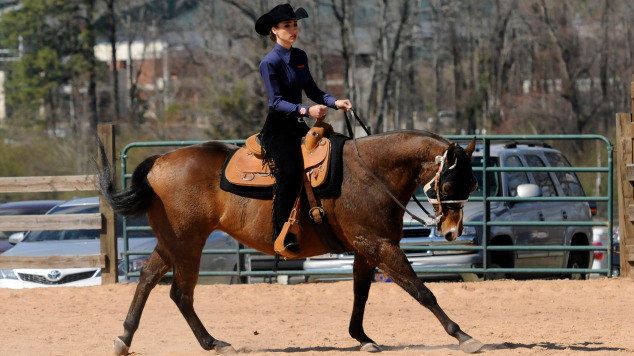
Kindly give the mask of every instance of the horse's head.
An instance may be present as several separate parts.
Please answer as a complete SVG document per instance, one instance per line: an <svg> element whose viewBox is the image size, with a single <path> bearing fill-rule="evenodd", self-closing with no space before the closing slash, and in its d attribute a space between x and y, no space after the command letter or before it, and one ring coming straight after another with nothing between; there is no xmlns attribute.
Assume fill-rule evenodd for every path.
<svg viewBox="0 0 634 356"><path fill-rule="evenodd" d="M473 139L465 149L452 142L442 156L435 157L438 165L438 170L433 179L424 186L424 191L429 201L433 206L438 218L437 229L448 241L452 241L462 234L463 226L463 214L462 209L469 196L477 187L477 181L472 171L471 162L471 157L475 147L475 139Z"/></svg>

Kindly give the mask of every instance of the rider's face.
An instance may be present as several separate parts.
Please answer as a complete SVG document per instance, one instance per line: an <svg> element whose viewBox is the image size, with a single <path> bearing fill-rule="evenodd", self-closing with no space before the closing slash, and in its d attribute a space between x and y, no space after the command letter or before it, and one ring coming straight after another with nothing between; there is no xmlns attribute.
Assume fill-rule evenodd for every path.
<svg viewBox="0 0 634 356"><path fill-rule="evenodd" d="M297 20L288 20L279 23L272 28L272 32L277 36L277 42L286 47L288 47L294 43L297 40L299 32L298 24Z"/></svg>

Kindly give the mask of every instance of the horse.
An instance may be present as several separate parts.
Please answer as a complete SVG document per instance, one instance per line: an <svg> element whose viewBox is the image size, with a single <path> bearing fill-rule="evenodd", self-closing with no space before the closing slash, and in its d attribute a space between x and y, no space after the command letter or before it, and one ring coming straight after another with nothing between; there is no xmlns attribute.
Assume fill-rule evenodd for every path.
<svg viewBox="0 0 634 356"><path fill-rule="evenodd" d="M381 351L379 345L365 333L363 325L364 311L375 267L390 275L393 281L434 314L448 334L456 338L462 351L472 353L481 350L483 344L463 331L440 307L434 295L417 276L399 245L403 228L404 207L418 186L427 183L428 193L437 193L435 199L429 199L435 210L437 228L450 242L462 233L462 204L477 186L470 159L475 147L475 139L465 148L438 135L424 131L405 130L374 135L346 141L343 148L343 177L340 196L322 200L324 210L335 236L346 249L354 253L353 276L354 299L349 326L349 335L358 341L362 351ZM187 322L202 348L223 353L236 351L231 345L210 335L193 309L193 299L203 247L208 236L215 228L224 231L243 244L274 256L271 200L246 198L220 189L221 170L227 157L238 146L211 141L149 157L137 166L133 173L130 186L121 192L116 190L111 168L102 153L102 170L98 172L99 188L103 196L116 212L125 216L147 214L149 223L157 238L157 244L143 268L125 321L123 335L114 338L114 350L117 355L127 354L147 299L151 291L170 269L174 272L169 295ZM297 257L310 257L330 252L307 221L303 221L302 243ZM309 220L304 214L301 219Z"/></svg>

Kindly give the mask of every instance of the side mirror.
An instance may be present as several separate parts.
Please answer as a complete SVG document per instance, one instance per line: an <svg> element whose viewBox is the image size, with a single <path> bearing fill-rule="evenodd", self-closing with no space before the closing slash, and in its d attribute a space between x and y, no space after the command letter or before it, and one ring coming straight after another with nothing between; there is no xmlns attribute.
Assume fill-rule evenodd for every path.
<svg viewBox="0 0 634 356"><path fill-rule="evenodd" d="M523 198L541 197L541 190L539 186L535 184L521 184L517 186L517 196Z"/></svg>
<svg viewBox="0 0 634 356"><path fill-rule="evenodd" d="M17 232L10 235L8 240L9 242L10 243L14 245L20 242L24 239L25 235L25 233L23 232Z"/></svg>

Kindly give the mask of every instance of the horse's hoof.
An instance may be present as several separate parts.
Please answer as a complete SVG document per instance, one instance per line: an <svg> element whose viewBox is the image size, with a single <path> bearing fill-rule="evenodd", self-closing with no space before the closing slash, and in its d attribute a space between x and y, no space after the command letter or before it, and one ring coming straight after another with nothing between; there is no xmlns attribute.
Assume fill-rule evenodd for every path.
<svg viewBox="0 0 634 356"><path fill-rule="evenodd" d="M128 355L129 353L129 347L118 337L117 336L114 340L113 349L114 347L114 355L121 356Z"/></svg>
<svg viewBox="0 0 634 356"><path fill-rule="evenodd" d="M227 355L228 354L235 354L238 352L228 343L223 341L217 340L214 343L214 350L219 354Z"/></svg>
<svg viewBox="0 0 634 356"><path fill-rule="evenodd" d="M360 351L369 352L381 352L382 350L376 343L366 342L368 343L363 343L360 348Z"/></svg>
<svg viewBox="0 0 634 356"><path fill-rule="evenodd" d="M466 353L475 353L481 350L484 345L476 339L471 338L467 340L462 342L461 342L459 346L462 351Z"/></svg>

